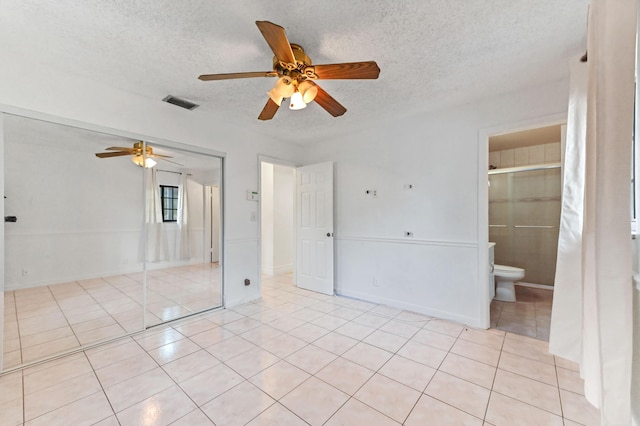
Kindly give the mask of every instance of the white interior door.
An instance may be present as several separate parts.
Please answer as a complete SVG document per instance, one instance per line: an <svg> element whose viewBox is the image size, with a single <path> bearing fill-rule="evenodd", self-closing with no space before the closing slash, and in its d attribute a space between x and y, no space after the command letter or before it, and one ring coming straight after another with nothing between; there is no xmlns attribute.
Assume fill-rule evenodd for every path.
<svg viewBox="0 0 640 426"><path fill-rule="evenodd" d="M296 214L296 270L297 286L303 288L330 295L334 294L333 249L333 162L326 162L297 168L296 179L296 201L297 205Z"/></svg>

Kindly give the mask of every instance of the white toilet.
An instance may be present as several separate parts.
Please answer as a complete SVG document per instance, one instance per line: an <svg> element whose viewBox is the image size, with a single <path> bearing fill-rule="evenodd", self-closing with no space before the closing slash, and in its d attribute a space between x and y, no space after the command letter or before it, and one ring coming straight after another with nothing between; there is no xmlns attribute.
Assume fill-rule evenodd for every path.
<svg viewBox="0 0 640 426"><path fill-rule="evenodd" d="M495 298L496 300L508 302L515 302L516 300L515 289L514 282L523 278L525 274L525 269L520 268L496 264L494 266L494 274L496 287Z"/></svg>

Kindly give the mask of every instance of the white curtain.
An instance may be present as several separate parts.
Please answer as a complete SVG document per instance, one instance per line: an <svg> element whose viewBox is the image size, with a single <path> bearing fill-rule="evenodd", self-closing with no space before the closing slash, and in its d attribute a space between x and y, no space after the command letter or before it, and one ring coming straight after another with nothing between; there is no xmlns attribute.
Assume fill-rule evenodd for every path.
<svg viewBox="0 0 640 426"><path fill-rule="evenodd" d="M154 262L168 259L168 249L166 241L166 236L162 227L163 222L160 189L158 182L156 169L151 168L147 169L145 196L146 194L145 211L145 217L147 237L146 252L146 260Z"/></svg>
<svg viewBox="0 0 640 426"><path fill-rule="evenodd" d="M191 257L190 246L190 238L188 216L189 218L188 201L188 181L186 173L181 173L181 182L179 186L178 193L177 220L176 253L176 257L179 259L188 259Z"/></svg>
<svg viewBox="0 0 640 426"><path fill-rule="evenodd" d="M601 425L628 425L631 421L631 398L630 391L632 352L632 281L630 212L631 142L633 119L636 17L636 0L592 0L588 30L588 62L585 66L573 65L564 174L563 202L550 341L551 352L579 363L585 383L585 397L601 411Z"/></svg>
<svg viewBox="0 0 640 426"><path fill-rule="evenodd" d="M552 319L549 346L551 352L577 363L581 362L582 350L582 237L584 203L585 153L587 109L587 65L575 57L570 68L570 88L565 150L563 158L563 177L562 208L559 232L558 249L552 312Z"/></svg>

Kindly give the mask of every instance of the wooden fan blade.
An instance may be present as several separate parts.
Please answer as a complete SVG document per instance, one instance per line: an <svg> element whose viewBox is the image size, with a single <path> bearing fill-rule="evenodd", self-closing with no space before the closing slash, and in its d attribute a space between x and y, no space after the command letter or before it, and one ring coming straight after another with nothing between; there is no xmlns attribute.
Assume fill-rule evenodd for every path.
<svg viewBox="0 0 640 426"><path fill-rule="evenodd" d="M132 155L130 152L120 151L118 152L112 152L96 153L95 155L100 158L105 158L121 156Z"/></svg>
<svg viewBox="0 0 640 426"><path fill-rule="evenodd" d="M316 75L318 79L377 79L381 71L375 61L365 62L342 63L336 64L314 65L305 69L309 70L311 68Z"/></svg>
<svg viewBox="0 0 640 426"><path fill-rule="evenodd" d="M277 59L282 62L294 64L296 63L294 54L283 27L279 26L268 21L256 21L256 24L273 52Z"/></svg>
<svg viewBox="0 0 640 426"><path fill-rule="evenodd" d="M334 117L337 117L342 115L348 110L337 101L325 91L318 85L314 83L318 90L314 101L328 112Z"/></svg>
<svg viewBox="0 0 640 426"><path fill-rule="evenodd" d="M272 119L279 108L279 107L274 101L269 98L265 106L260 114L258 118L260 120L268 120Z"/></svg>
<svg viewBox="0 0 640 426"><path fill-rule="evenodd" d="M133 153L137 152L138 150L134 148L126 147L107 147L109 148L105 148L105 150L125 151L127 151Z"/></svg>
<svg viewBox="0 0 640 426"><path fill-rule="evenodd" d="M234 73L212 74L208 74L200 75L198 78L203 81L223 80L230 79L252 78L257 77L273 77L277 76L277 73L273 71L266 71L262 72L246 72Z"/></svg>

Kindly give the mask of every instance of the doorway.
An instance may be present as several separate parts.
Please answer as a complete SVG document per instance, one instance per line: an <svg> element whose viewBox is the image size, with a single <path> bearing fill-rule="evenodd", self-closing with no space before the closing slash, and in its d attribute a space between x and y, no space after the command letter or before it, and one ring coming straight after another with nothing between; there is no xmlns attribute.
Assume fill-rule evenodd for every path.
<svg viewBox="0 0 640 426"><path fill-rule="evenodd" d="M494 299L491 303L490 312L491 327L548 341L557 249L561 200L561 160L563 127L558 124L489 137L488 174L489 185L488 194L489 242L494 243L494 264L523 269L525 276L515 284L515 302L507 302Z"/></svg>
<svg viewBox="0 0 640 426"><path fill-rule="evenodd" d="M271 287L282 285L294 286L295 271L295 167L262 161L261 166L260 210L261 226L261 272L263 287L263 293Z"/></svg>

